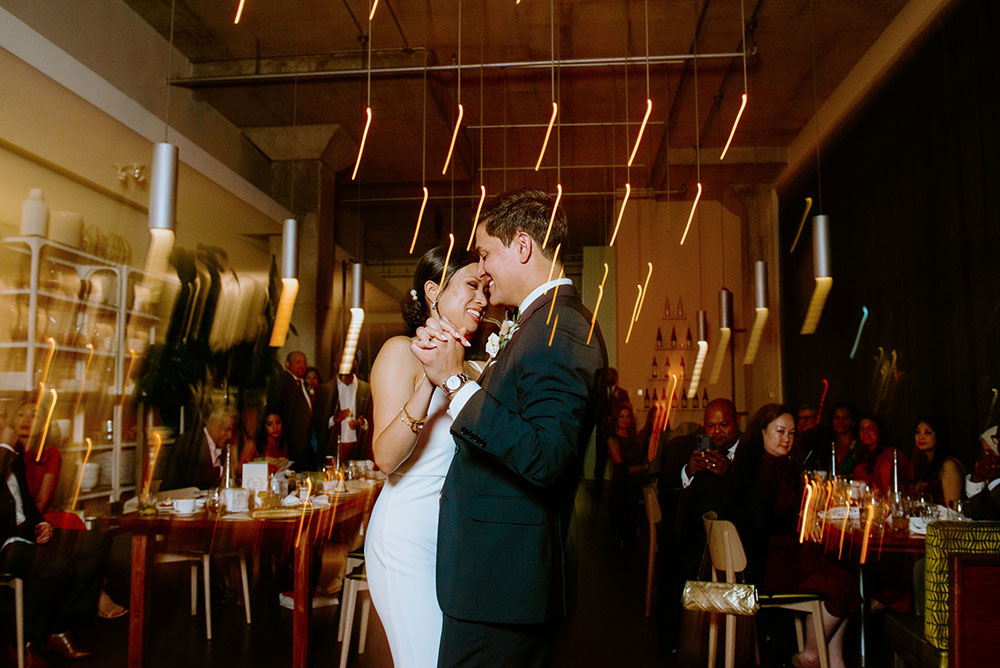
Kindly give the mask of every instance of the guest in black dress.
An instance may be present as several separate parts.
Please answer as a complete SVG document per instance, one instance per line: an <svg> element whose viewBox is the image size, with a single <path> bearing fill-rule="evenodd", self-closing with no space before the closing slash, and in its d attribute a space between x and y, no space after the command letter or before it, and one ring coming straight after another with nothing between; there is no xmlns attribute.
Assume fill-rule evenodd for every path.
<svg viewBox="0 0 1000 668"><path fill-rule="evenodd" d="M753 417L747 431L747 443L737 451L727 483L727 500L725 516L736 524L747 555L747 580L761 586L763 591L816 593L824 596L823 619L831 668L844 668L842 645L846 625L841 621L861 603L857 579L825 558L821 545L811 543L799 544L797 524L801 498L801 471L790 457L796 422L791 408L777 404L770 404L761 408ZM816 638L809 623L806 648L791 659L794 666L818 666Z"/></svg>
<svg viewBox="0 0 1000 668"><path fill-rule="evenodd" d="M612 464L610 518L619 544L629 545L636 536L636 523L641 495L641 487L646 481L649 465L642 439L637 435L633 406L627 402L621 404L618 409L613 432L607 439L607 451Z"/></svg>

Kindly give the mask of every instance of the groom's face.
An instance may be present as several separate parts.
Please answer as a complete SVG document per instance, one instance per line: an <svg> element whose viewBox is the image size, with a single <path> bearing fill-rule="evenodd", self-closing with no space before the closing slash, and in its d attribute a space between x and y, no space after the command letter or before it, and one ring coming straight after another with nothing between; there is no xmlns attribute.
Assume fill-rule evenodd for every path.
<svg viewBox="0 0 1000 668"><path fill-rule="evenodd" d="M489 291L491 304L496 305L514 306L520 302L511 292L513 286L512 277L521 267L514 245L505 246L499 237L492 236L487 233L485 227L479 227L476 232L476 246L480 259L478 267L478 276L493 279Z"/></svg>

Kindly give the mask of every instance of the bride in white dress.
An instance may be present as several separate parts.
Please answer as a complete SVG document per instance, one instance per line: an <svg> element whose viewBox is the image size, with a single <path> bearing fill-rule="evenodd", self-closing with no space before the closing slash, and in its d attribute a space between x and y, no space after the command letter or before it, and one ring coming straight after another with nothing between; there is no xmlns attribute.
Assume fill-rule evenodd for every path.
<svg viewBox="0 0 1000 668"><path fill-rule="evenodd" d="M385 342L372 368L371 387L374 410L374 456L378 467L389 475L372 513L365 544L367 574L371 598L385 628L395 668L424 668L436 666L443 618L436 596L436 550L440 492L456 449L443 390L431 384L410 349L411 339L400 335ZM446 318L460 331L475 332L487 306L486 279L478 279L476 261L451 258L443 286L439 285L447 256L445 248L439 247L425 253L418 264L410 297L403 305L404 317L412 333L430 315ZM479 371L468 367L467 372L476 377Z"/></svg>

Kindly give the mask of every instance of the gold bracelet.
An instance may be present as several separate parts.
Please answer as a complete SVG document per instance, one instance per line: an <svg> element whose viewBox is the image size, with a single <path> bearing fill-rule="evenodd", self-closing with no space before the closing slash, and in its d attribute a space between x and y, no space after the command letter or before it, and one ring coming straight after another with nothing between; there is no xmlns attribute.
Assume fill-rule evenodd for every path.
<svg viewBox="0 0 1000 668"><path fill-rule="evenodd" d="M409 427L412 432L416 435L423 428L426 418L416 419L411 416L406 409L405 402L401 408L403 415L400 419L401 422Z"/></svg>

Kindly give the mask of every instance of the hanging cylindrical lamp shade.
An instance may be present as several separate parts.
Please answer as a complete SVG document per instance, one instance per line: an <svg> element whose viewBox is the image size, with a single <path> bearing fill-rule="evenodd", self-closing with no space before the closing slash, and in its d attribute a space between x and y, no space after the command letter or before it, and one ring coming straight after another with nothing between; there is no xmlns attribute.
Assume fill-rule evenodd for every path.
<svg viewBox="0 0 1000 668"><path fill-rule="evenodd" d="M720 335L716 350L714 359L708 381L713 384L717 382L719 378L732 333L733 321L733 294L729 289L722 287L719 294L719 305Z"/></svg>
<svg viewBox="0 0 1000 668"><path fill-rule="evenodd" d="M176 145L158 141L154 146L153 158L150 181L149 212L148 226L150 230L167 230L172 232L175 227L177 192L178 160L179 151Z"/></svg>
<svg viewBox="0 0 1000 668"><path fill-rule="evenodd" d="M338 373L343 375L352 374L357 347L364 318L363 301L363 265L359 262L353 262L351 266L351 305L350 312L351 316L347 331Z"/></svg>
<svg viewBox="0 0 1000 668"><path fill-rule="evenodd" d="M804 335L814 333L818 325L825 303L833 283L829 233L829 221L828 216L822 214L813 217L813 245L815 286L800 333Z"/></svg>
<svg viewBox="0 0 1000 668"><path fill-rule="evenodd" d="M755 316L747 346L743 363L746 365L753 364L759 348L763 330L769 315L769 311L767 267L766 262L759 260L755 262L754 273Z"/></svg>
<svg viewBox="0 0 1000 668"><path fill-rule="evenodd" d="M280 269L282 284L282 289L275 315L275 319L269 344L272 347L282 347L286 340L292 312L299 287L297 276L298 264L297 241L297 222L293 217L285 220L283 224L282 245Z"/></svg>
<svg viewBox="0 0 1000 668"><path fill-rule="evenodd" d="M704 364L708 351L708 330L707 311L698 309L697 314L698 350L687 395L689 399L694 398L698 389Z"/></svg>

